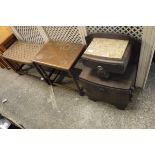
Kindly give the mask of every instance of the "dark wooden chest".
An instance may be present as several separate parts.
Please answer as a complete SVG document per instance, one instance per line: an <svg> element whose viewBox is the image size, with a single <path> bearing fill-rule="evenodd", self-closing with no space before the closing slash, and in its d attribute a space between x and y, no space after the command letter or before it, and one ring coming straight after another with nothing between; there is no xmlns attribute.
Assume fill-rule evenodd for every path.
<svg viewBox="0 0 155 155"><path fill-rule="evenodd" d="M132 96L132 92L134 87L134 84L136 76L136 66L134 65L129 65L123 75L118 74L114 74L114 75L109 78L111 79L105 80L101 79L95 75L94 71L89 67L86 67L86 65L80 75L80 80L84 89L85 89L87 96L88 94L89 99L96 101L102 101L110 103L114 105L118 108L121 109L125 109L129 102Z"/></svg>

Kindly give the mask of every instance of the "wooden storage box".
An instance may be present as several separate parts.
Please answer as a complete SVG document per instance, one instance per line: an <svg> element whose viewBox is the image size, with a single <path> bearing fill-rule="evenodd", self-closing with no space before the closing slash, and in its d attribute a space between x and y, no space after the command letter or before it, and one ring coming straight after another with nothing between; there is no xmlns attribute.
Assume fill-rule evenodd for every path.
<svg viewBox="0 0 155 155"><path fill-rule="evenodd" d="M128 40L119 39L101 38L93 38L92 42L91 42L86 50L82 56L83 64L90 67L94 69L98 69L98 67L103 69L107 72L112 73L118 73L123 74L125 71L129 61L131 52L131 42Z"/></svg>
<svg viewBox="0 0 155 155"><path fill-rule="evenodd" d="M126 35L105 33L94 33L89 35L85 38L89 52L86 50L87 52L83 54L82 59L83 64L86 66L90 67L94 70L96 70L96 76L97 76L104 79L108 79L111 73L115 73L124 74L125 71L128 64L138 64L140 51L141 45L141 41L134 38ZM94 44L92 47L91 43L92 43L94 38L103 39L113 39L115 43L110 42L109 45L105 41L105 45L107 44L109 47L107 48L107 46L100 45L102 43L95 43L97 47L94 47ZM124 43L123 44L119 43L116 44L115 40L123 40L127 41L128 39L128 43L125 48ZM120 47L120 45L122 46L121 49L123 49L124 47L124 54L122 51L122 53L119 51L117 54L117 47L120 51L119 45ZM113 51L113 48L114 47L115 47L115 51ZM119 57L121 56L120 54L122 54L122 58ZM91 51L91 48L93 48L93 51ZM114 53L110 54L112 51L113 52ZM109 50L109 49L111 48L112 50ZM107 49L109 52L109 55L108 53ZM109 46L110 44L112 45L110 46ZM97 51L97 55L96 52L96 50ZM102 54L103 52L103 56Z"/></svg>
<svg viewBox="0 0 155 155"><path fill-rule="evenodd" d="M103 101L108 102L114 105L118 108L121 109L125 109L129 102L131 98L135 80L136 76L136 66L131 65L129 66L128 66L126 71L123 75L117 74L113 75L110 79L106 80L103 80L97 77L96 76L91 68L87 67L84 67L84 68L80 75L80 80L82 85L86 92L86 93L91 100L98 101Z"/></svg>

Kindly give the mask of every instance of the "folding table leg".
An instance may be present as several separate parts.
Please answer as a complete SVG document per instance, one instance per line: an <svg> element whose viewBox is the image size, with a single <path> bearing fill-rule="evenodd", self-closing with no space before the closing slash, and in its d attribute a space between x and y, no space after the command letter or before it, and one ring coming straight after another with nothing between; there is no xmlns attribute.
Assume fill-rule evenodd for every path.
<svg viewBox="0 0 155 155"><path fill-rule="evenodd" d="M69 74L73 80L79 92L80 96L84 96L83 88L80 88L80 86L78 82L75 78L71 71L68 71Z"/></svg>
<svg viewBox="0 0 155 155"><path fill-rule="evenodd" d="M33 62L34 65L37 70L40 74L45 80L48 85L51 85L51 82L48 76L41 66L36 63Z"/></svg>
<svg viewBox="0 0 155 155"><path fill-rule="evenodd" d="M67 74L66 72L62 71L61 72L59 75L59 76L56 81L57 83L61 83Z"/></svg>
<svg viewBox="0 0 155 155"><path fill-rule="evenodd" d="M58 71L56 74L56 75L52 81L52 83L53 85L58 76L61 72L62 71Z"/></svg>
<svg viewBox="0 0 155 155"><path fill-rule="evenodd" d="M50 78L55 71L55 69L52 69L52 70L48 76L49 78L50 80Z"/></svg>
<svg viewBox="0 0 155 155"><path fill-rule="evenodd" d="M58 83L62 81L64 77L65 76L63 71L59 71L55 69L52 69L51 73L48 75L49 79L50 79L52 75L53 75L55 71L57 71L56 76L55 76L53 80L52 78L52 84L54 84L54 82L58 79ZM58 76L59 76L60 77L58 77Z"/></svg>
<svg viewBox="0 0 155 155"><path fill-rule="evenodd" d="M2 63L4 67L4 68L11 69L11 68L7 62L0 56L1 65Z"/></svg>

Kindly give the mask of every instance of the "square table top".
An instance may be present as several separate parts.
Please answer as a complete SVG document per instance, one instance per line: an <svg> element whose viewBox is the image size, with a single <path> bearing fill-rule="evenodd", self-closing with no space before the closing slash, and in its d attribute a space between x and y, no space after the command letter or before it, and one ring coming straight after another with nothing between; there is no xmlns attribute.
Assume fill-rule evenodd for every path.
<svg viewBox="0 0 155 155"><path fill-rule="evenodd" d="M8 39L13 33L10 27L4 26L0 26L0 45Z"/></svg>
<svg viewBox="0 0 155 155"><path fill-rule="evenodd" d="M33 60L33 62L34 62L51 67L65 70L69 70L79 57L83 52L85 45L73 43L69 43L60 41L50 41L43 46L43 47L35 57Z"/></svg>
<svg viewBox="0 0 155 155"><path fill-rule="evenodd" d="M87 55L92 57L107 58L121 59L122 58L125 51L129 42L129 40L110 39L106 38L94 38L84 53L84 55Z"/></svg>

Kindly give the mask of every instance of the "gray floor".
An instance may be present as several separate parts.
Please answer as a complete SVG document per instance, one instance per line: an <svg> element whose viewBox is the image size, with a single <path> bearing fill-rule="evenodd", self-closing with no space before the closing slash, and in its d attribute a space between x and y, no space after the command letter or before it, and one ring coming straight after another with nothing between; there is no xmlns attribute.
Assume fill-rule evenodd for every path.
<svg viewBox="0 0 155 155"><path fill-rule="evenodd" d="M53 87L49 86L43 81L34 78L26 75L20 76L12 71L0 69L0 113L15 121L19 124L21 124L26 128L155 128L155 65L152 65L151 72L150 72L146 87L143 91L137 91L134 93L133 102L129 104L129 105L125 111L118 110L113 106L106 103L100 102L94 102L88 99L87 96L81 97L76 91L72 90L62 87ZM9 99L5 104L1 103L1 100L4 98Z"/></svg>

